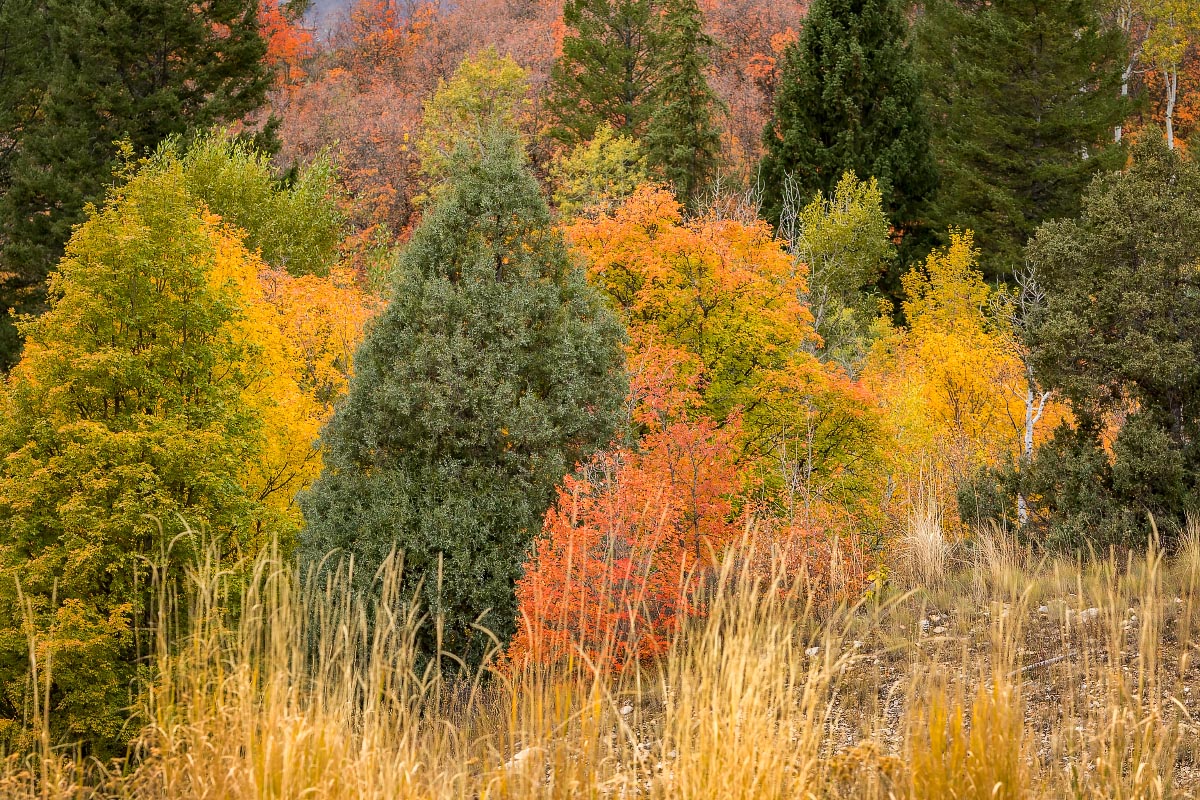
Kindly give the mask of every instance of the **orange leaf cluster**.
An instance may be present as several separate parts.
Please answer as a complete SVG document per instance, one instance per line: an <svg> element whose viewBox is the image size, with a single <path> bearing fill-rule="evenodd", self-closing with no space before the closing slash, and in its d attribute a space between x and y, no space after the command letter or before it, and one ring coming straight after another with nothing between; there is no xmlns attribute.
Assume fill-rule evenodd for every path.
<svg viewBox="0 0 1200 800"><path fill-rule="evenodd" d="M733 443L740 431L736 416L720 427L707 417L688 422L675 416L698 402L693 389L678 382L694 374L688 354L652 343L634 356L633 397L637 398L635 417L649 428L637 448L618 446L604 453L566 479L517 590L524 622L509 653L514 660L529 658L542 663L567 659L577 654L614 668L664 652L680 622L701 611L696 593L711 577L718 561L742 531L731 501L740 481Z"/></svg>
<svg viewBox="0 0 1200 800"><path fill-rule="evenodd" d="M260 0L259 20L262 34L268 45L266 60L276 70L279 84L289 92L294 91L303 82L302 63L314 53L313 34L297 24L280 6L280 0Z"/></svg>

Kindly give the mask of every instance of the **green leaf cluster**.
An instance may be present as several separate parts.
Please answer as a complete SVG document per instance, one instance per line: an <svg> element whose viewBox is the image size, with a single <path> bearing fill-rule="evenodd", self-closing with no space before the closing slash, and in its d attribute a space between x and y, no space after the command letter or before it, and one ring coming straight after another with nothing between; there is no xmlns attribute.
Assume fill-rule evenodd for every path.
<svg viewBox="0 0 1200 800"><path fill-rule="evenodd" d="M265 262L296 276L308 274L325 276L338 259L345 221L337 202L339 194L334 167L328 155L323 154L298 172L289 184L276 179L269 156L246 141L216 130L201 135L181 154L178 139L170 140L158 158L180 158L188 190L227 222L242 230L247 247L258 251Z"/></svg>
<svg viewBox="0 0 1200 800"><path fill-rule="evenodd" d="M630 137L616 133L610 125L602 123L591 140L581 143L551 164L550 177L556 187L553 197L554 204L561 216L568 219L584 213L610 213L618 203L631 196L648 178L645 157L638 144Z"/></svg>

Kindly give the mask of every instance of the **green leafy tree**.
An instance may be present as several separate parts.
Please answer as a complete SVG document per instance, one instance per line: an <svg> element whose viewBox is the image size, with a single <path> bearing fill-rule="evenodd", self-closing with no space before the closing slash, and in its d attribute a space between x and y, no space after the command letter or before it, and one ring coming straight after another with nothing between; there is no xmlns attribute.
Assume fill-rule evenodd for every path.
<svg viewBox="0 0 1200 800"><path fill-rule="evenodd" d="M905 3L898 0L814 0L800 39L787 49L773 115L764 132L765 156L762 165L765 210L771 220L779 220L789 175L803 196L832 195L845 172L877 180L887 214L895 225L906 231L918 225L938 182L935 166L929 152L930 127L909 42Z"/></svg>
<svg viewBox="0 0 1200 800"><path fill-rule="evenodd" d="M1200 390L1200 271L1200 246L1194 234L1200 222L1200 166L1167 147L1158 131L1153 131L1136 145L1130 170L1099 177L1085 194L1079 218L1044 223L1028 247L1028 255L1047 300L1032 333L1033 361L1039 379L1069 402L1075 426L1062 426L1038 453L1025 487L1053 541L1068 545L1146 542L1147 514L1154 514L1161 531L1169 531L1200 496L1200 415L1195 404ZM1115 433L1109 452L1102 442Z"/></svg>
<svg viewBox="0 0 1200 800"><path fill-rule="evenodd" d="M673 187L679 200L685 205L692 205L716 172L720 155L720 134L713 117L723 106L708 84L706 74L711 67L709 55L717 44L703 29L704 20L696 0L669 0L661 22L662 32L658 56L662 64L662 73L657 83L657 107L650 119L644 141L649 165Z"/></svg>
<svg viewBox="0 0 1200 800"><path fill-rule="evenodd" d="M4 8L19 16L29 9L14 33L35 42L35 49L14 50L13 78L0 78L0 84L12 85L22 98L36 96L35 114L28 103L17 108L16 136L0 146L10 146L0 177L7 182L0 190L0 327L12 327L8 308L36 312L43 307L46 275L62 254L73 225L83 221L85 205L101 201L118 159L117 140L127 140L138 153L152 148L169 135L205 129L219 122L238 120L263 105L272 77L263 59L267 47L258 30L258 0L142 0L138 2L43 0L30 4L5 0ZM0 356L0 369L11 365L16 356L14 337L0 335L8 344Z"/></svg>
<svg viewBox="0 0 1200 800"><path fill-rule="evenodd" d="M422 123L422 134L417 144L423 173L435 182L445 178L455 149L467 142L478 153L482 152L489 131L498 126L518 130L526 111L529 89L528 74L510 56L501 57L492 46L475 57L464 60L449 81L442 81L432 98L426 103Z"/></svg>
<svg viewBox="0 0 1200 800"><path fill-rule="evenodd" d="M150 565L172 548L176 565L186 558L191 539L183 537L184 519L207 536L231 563L258 548L266 537L291 531L244 479L264 447L263 365L286 363L278 342L260 338L246 286L254 286L261 263L188 192L180 162L168 159L148 165L75 232L49 285L49 311L20 325L27 342L22 359L0 391L0 730L9 745L20 745L21 724L30 708L28 623L32 623L39 663L53 665L47 697L55 738L84 742L95 754L115 754L136 728L125 727L139 658L148 654L154 619Z"/></svg>
<svg viewBox="0 0 1200 800"><path fill-rule="evenodd" d="M981 266L988 277L1006 277L1022 264L1022 249L1042 221L1077 214L1080 195L1096 172L1120 166L1122 148L1112 145L1113 132L1128 112L1120 90L1125 47L1122 32L1104 25L1097 0L995 0L991 2L927 0L917 37L931 113L937 122L933 145L941 173L941 190L929 217L937 230L972 229L983 255Z"/></svg>
<svg viewBox="0 0 1200 800"><path fill-rule="evenodd" d="M621 134L641 137L655 109L659 62L657 51L659 44L658 6L653 0L565 0L563 16L567 31L562 44L562 53L552 69L547 107L557 122L552 134L569 145L590 140L605 121Z"/></svg>
<svg viewBox="0 0 1200 800"><path fill-rule="evenodd" d="M882 197L876 180L859 181L853 173L845 173L831 194L820 193L806 204L793 181L787 181L778 230L796 261L806 268L806 288L801 300L811 312L820 341L809 343L810 350L825 361L837 363L849 374L855 374L870 343L870 329L878 310L868 290L878 282L894 255L888 222L882 207Z"/></svg>
<svg viewBox="0 0 1200 800"><path fill-rule="evenodd" d="M376 569L394 548L404 554L406 596L420 589L421 608L441 619L441 647L476 665L488 649L489 639L472 627L478 620L504 642L515 630L514 583L562 476L612 437L626 390L619 323L568 256L514 134L501 128L488 139L481 158L464 146L457 151L446 186L400 258L391 301L358 349L349 393L323 434L327 469L301 504L308 524L301 543L307 559L318 560L334 549L354 556L359 588L368 589ZM420 642L425 657L437 657L438 640L431 628Z"/></svg>
<svg viewBox="0 0 1200 800"><path fill-rule="evenodd" d="M615 133L609 124L603 123L591 140L580 144L551 164L550 174L556 188L552 197L560 214L568 218L582 214L607 213L649 180L645 156L637 143L629 137Z"/></svg>
<svg viewBox="0 0 1200 800"><path fill-rule="evenodd" d="M336 174L328 155L322 155L296 173L292 181L282 182L272 172L269 156L246 141L219 131L200 135L183 153L179 152L179 140L172 141L165 152L181 160L188 191L206 204L209 209L243 231L246 246L259 252L265 262L296 276L308 274L326 275L338 258L344 227L344 218L338 207Z"/></svg>

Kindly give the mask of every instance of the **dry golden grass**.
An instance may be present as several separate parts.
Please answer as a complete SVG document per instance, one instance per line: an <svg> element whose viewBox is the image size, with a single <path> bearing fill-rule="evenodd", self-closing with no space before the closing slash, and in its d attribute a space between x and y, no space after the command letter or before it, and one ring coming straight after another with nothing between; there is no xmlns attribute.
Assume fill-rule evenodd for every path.
<svg viewBox="0 0 1200 800"><path fill-rule="evenodd" d="M302 590L288 566L268 554L258 561L238 620L223 614L223 580L211 565L197 568L190 605L197 627L174 654L161 647L159 682L146 701L149 723L128 763L108 766L82 763L51 747L0 766L0 796L22 800L96 797L235 800L461 798L817 798L1008 800L1043 798L1195 798L1200 780L1196 655L1200 569L1200 531L1192 527L1176 555L1110 556L1091 563L1036 561L996 530L970 543L975 557L931 587L903 586L851 608L815 608L803 597L759 585L727 566L706 617L687 628L660 662L612 676L581 659L555 668L510 668L463 681L442 680L436 669L416 674L412 645L419 618L381 614L372 629L363 606L335 583L320 593ZM388 579L384 595L395 601L395 581Z"/></svg>

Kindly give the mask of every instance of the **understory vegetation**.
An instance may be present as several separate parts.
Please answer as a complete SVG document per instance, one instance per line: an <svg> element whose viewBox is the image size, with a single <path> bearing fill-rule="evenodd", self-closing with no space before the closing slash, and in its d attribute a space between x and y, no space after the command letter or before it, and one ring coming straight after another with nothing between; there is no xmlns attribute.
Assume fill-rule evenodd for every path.
<svg viewBox="0 0 1200 800"><path fill-rule="evenodd" d="M365 608L344 563L321 587L305 582L276 554L261 555L237 591L245 600L240 615L228 611L229 577L210 559L189 570L187 596L163 596L164 630L186 602L190 626L156 648L157 681L136 711L141 727L128 762L79 760L45 734L30 756L13 755L0 766L0 790L10 798L426 798L695 797L764 798L1196 798L1200 767L1196 656L1200 650L1200 532L1190 527L1176 553L1099 554L1093 559L1039 558L1000 532L985 533L974 546L943 551L945 569L932 584L919 577L932 554L916 539L890 589L851 605L822 603L779 570L755 571L758 555L740 544L724 561L707 597L706 614L682 627L660 655L616 670L582 654L550 665L494 657L481 672L446 679L443 670L418 667L420 628L439 624L427 614L381 614L400 587L399 558L384 564L379 605ZM40 664L35 674L48 686L55 665Z"/></svg>

